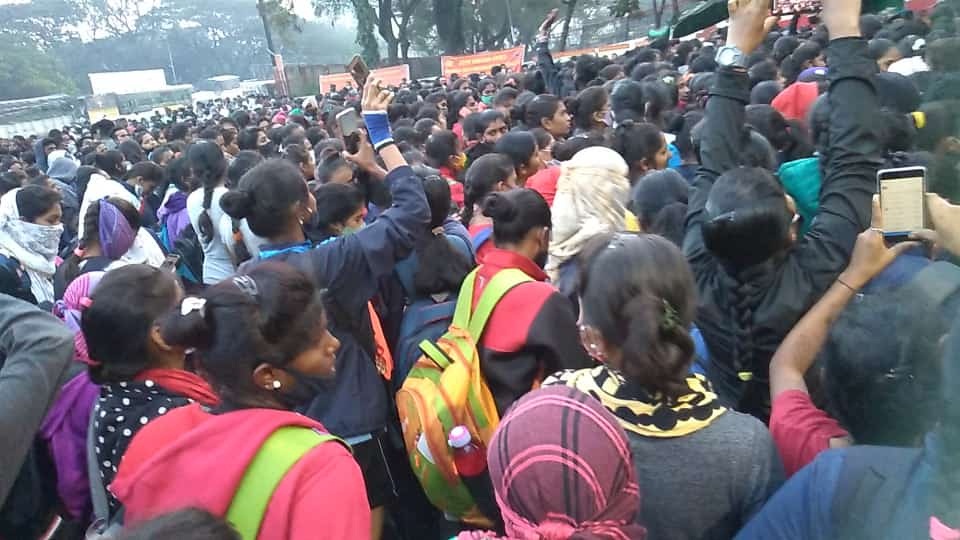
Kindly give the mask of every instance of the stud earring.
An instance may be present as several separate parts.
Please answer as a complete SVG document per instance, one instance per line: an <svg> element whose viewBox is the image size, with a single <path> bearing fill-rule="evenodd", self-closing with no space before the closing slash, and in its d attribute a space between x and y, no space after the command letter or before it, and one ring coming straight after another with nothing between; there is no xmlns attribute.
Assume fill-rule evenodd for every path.
<svg viewBox="0 0 960 540"><path fill-rule="evenodd" d="M278 390L280 389L282 385L280 381L278 380L274 380L272 384L272 386L274 390Z"/></svg>

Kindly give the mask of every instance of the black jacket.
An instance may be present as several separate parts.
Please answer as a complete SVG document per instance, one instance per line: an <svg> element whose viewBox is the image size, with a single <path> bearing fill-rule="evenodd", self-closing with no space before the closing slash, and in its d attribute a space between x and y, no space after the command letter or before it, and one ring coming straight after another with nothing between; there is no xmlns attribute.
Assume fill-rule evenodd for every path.
<svg viewBox="0 0 960 540"><path fill-rule="evenodd" d="M878 102L873 80L878 68L867 53L866 41L858 38L837 39L829 45L831 91L829 97L832 112L825 174L820 197L820 210L808 233L786 252L740 274L741 280L734 279L705 247L700 226L710 218L704 209L714 182L721 174L738 166L740 133L745 119L744 107L749 103L749 79L746 73L721 68L706 108L707 122L702 140L701 166L690 197L684 249L695 275L699 296L699 307L696 323L705 337L712 360L707 372L721 398L730 406L764 417L769 408L768 363L782 339L846 267L858 234L870 226L871 199L876 189L876 173L881 164L881 147L875 120ZM752 354L743 355L743 334L751 335ZM751 276L745 289L742 276ZM743 366L745 356L753 361Z"/></svg>

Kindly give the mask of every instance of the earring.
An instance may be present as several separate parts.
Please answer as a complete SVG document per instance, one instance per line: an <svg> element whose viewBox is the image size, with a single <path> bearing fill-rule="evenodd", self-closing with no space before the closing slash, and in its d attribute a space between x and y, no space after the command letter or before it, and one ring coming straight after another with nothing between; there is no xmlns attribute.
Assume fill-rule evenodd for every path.
<svg viewBox="0 0 960 540"><path fill-rule="evenodd" d="M274 380L272 384L272 386L274 390L278 390L281 388L282 384L279 380Z"/></svg>

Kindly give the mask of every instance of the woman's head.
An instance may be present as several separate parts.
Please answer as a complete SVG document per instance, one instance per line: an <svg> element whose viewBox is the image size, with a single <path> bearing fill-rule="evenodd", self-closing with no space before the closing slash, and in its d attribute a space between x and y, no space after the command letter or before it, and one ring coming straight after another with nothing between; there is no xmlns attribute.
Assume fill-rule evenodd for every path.
<svg viewBox="0 0 960 540"><path fill-rule="evenodd" d="M55 189L48 187L36 185L27 185L16 192L16 203L20 219L29 223L46 226L57 226L61 224L62 212L60 203L62 198L59 192Z"/></svg>
<svg viewBox="0 0 960 540"><path fill-rule="evenodd" d="M678 245L682 245L685 229L685 223L690 184L675 170L662 170L648 173L639 180L632 189L630 209L637 217L644 232L660 235Z"/></svg>
<svg viewBox="0 0 960 540"><path fill-rule="evenodd" d="M555 96L548 94L539 94L525 105L523 118L526 126L531 129L540 126L556 138L565 138L569 135L571 127L571 118L562 100Z"/></svg>
<svg viewBox="0 0 960 540"><path fill-rule="evenodd" d="M630 119L618 125L614 133L613 149L622 156L630 168L630 176L634 182L649 171L666 169L670 156L666 140L662 132L657 126L647 123L635 123Z"/></svg>
<svg viewBox="0 0 960 540"><path fill-rule="evenodd" d="M131 165L146 161L146 156L143 148L141 148L139 144L133 140L127 139L119 144L118 149L124 156L124 160Z"/></svg>
<svg viewBox="0 0 960 540"><path fill-rule="evenodd" d="M145 195L153 191L165 181L165 173L163 167L149 161L142 161L134 165L124 174L124 178L128 183L139 187L141 195Z"/></svg>
<svg viewBox="0 0 960 540"><path fill-rule="evenodd" d="M120 152L115 150L112 150L101 153L96 153L94 159L94 164L97 168L105 173L112 178L120 178L125 172L124 162L125 160L124 155Z"/></svg>
<svg viewBox="0 0 960 540"><path fill-rule="evenodd" d="M523 185L529 177L534 175L544 166L539 155L539 148L533 135L528 132L518 131L508 133L499 140L495 147L496 153L508 156L512 162L516 173L518 185Z"/></svg>
<svg viewBox="0 0 960 540"><path fill-rule="evenodd" d="M245 150L260 151L262 147L267 147L271 142L263 130L257 128L249 127L241 131L237 137L237 144L240 150Z"/></svg>
<svg viewBox="0 0 960 540"><path fill-rule="evenodd" d="M165 341L173 346L196 349L202 370L223 402L234 407L267 407L289 409L304 405L325 389L324 383L335 376L335 357L340 342L329 333L321 294L308 277L285 263L265 262L245 274L229 278L206 290L200 298L188 297L164 320L160 333Z"/></svg>
<svg viewBox="0 0 960 540"><path fill-rule="evenodd" d="M549 245L551 221L551 211L549 206L540 194L533 190L521 188L499 193L493 193L486 198L483 205L483 213L493 221L493 234L495 245L499 248L517 252L540 264L545 263Z"/></svg>
<svg viewBox="0 0 960 540"><path fill-rule="evenodd" d="M443 231L443 226L449 216L452 202L448 182L434 174L423 179L423 186L431 212L430 233L419 241L415 249L417 263L413 286L417 294L424 296L457 291L472 267L471 261L461 250L455 249Z"/></svg>
<svg viewBox="0 0 960 540"><path fill-rule="evenodd" d="M364 225L365 205L364 196L358 188L351 184L344 184L331 183L320 185L314 193L316 201L317 224L320 229L333 236L338 236L351 234L361 229Z"/></svg>
<svg viewBox="0 0 960 540"><path fill-rule="evenodd" d="M580 92L578 96L567 101L567 109L572 118L573 125L575 129L584 131L601 130L612 124L609 98L604 87L589 87Z"/></svg>
<svg viewBox="0 0 960 540"><path fill-rule="evenodd" d="M786 148L791 144L792 138L790 131L790 126L781 113L769 105L751 105L746 108L746 121L765 137L770 144L777 150L782 150Z"/></svg>
<svg viewBox="0 0 960 540"><path fill-rule="evenodd" d="M302 224L307 221L315 210L315 199L308 189L298 168L287 161L278 159L270 159L247 172L241 179L237 189L225 193L221 199L221 208L234 219L246 219L253 233L264 238L273 238L300 230L302 235Z"/></svg>
<svg viewBox="0 0 960 540"><path fill-rule="evenodd" d="M238 153L228 167L227 176L229 186L234 187L238 185L240 180L244 174L257 165L264 161L262 155L253 151L245 150Z"/></svg>
<svg viewBox="0 0 960 540"><path fill-rule="evenodd" d="M90 305L82 314L81 325L92 364L88 368L94 383L103 384L130 381L143 370L156 367L182 367L185 349L176 347L166 342L160 335L159 320L181 300L182 292L175 276L171 273L144 265L129 265L112 270L105 275L92 294Z"/></svg>
<svg viewBox="0 0 960 540"><path fill-rule="evenodd" d="M291 162L299 168L305 180L309 181L313 180L316 172L316 164L313 152L301 145L297 144L292 144L284 147L284 158Z"/></svg>
<svg viewBox="0 0 960 540"><path fill-rule="evenodd" d="M425 147L425 152L428 164L435 168L447 167L456 171L463 169L462 151L461 144L455 134L451 131L441 131L433 134L428 138Z"/></svg>
<svg viewBox="0 0 960 540"><path fill-rule="evenodd" d="M344 148L334 145L323 147L317 154L316 152L317 169L315 177L317 182L321 184L331 183L346 184L353 183L354 179L354 170L351 164L344 159L342 152Z"/></svg>
<svg viewBox="0 0 960 540"><path fill-rule="evenodd" d="M481 204L490 193L507 191L517 187L517 176L511 159L506 155L494 153L485 155L479 158L470 165L465 176L465 201L463 215L464 224L468 226L475 212L474 207Z"/></svg>
<svg viewBox="0 0 960 540"><path fill-rule="evenodd" d="M645 537L645 529L634 521L640 510L640 496L630 447L626 436L615 417L590 396L575 389L564 387L549 387L533 391L519 400L503 419L490 443L488 453L490 477L508 536L518 538L553 538L590 539L627 538L641 540Z"/></svg>
<svg viewBox="0 0 960 540"><path fill-rule="evenodd" d="M448 97L449 109L452 113L450 127L470 114L478 111L478 101L475 97L473 92L469 90L457 90L450 93Z"/></svg>
<svg viewBox="0 0 960 540"><path fill-rule="evenodd" d="M668 399L677 397L686 391L685 381L694 356L694 345L689 332L696 310L695 286L693 275L683 254L677 246L662 237L650 234L637 236L620 233L594 238L583 251L580 284L583 322L598 334L608 363L629 379L636 381L648 392L661 394Z"/></svg>
<svg viewBox="0 0 960 540"><path fill-rule="evenodd" d="M797 234L793 226L795 213L790 210L782 185L765 169L738 167L720 176L711 191L706 206L708 220L702 227L705 246L719 259L736 269L743 269L764 262L792 245Z"/></svg>
<svg viewBox="0 0 960 540"><path fill-rule="evenodd" d="M548 132L542 128L535 128L530 130L530 132L535 138L540 156L540 159L545 165L552 162L554 158L553 153L553 146L556 139Z"/></svg>
<svg viewBox="0 0 960 540"><path fill-rule="evenodd" d="M193 180L203 190L202 211L198 220L201 236L205 242L210 242L214 235L214 225L209 214L215 188L225 183L228 164L220 146L211 142L202 140L189 147L187 154L188 162Z"/></svg>

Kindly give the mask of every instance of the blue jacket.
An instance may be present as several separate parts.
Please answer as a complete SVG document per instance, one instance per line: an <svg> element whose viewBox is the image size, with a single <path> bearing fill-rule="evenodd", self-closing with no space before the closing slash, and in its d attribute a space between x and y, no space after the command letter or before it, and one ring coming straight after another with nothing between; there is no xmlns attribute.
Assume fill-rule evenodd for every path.
<svg viewBox="0 0 960 540"><path fill-rule="evenodd" d="M431 215L421 181L408 166L390 171L386 181L391 188L394 203L372 223L356 233L317 245L311 243L262 246L258 257L241 266L244 270L267 259L284 261L309 273L319 288L326 289L326 300L334 300L351 321L338 320L337 313L329 313L331 331L342 343L336 359L336 380L332 392L317 396L303 412L308 416L321 421L329 431L344 438L367 434L383 429L387 425L389 403L386 387L376 368L374 361L347 328L350 322L370 325L367 302L377 293L379 279L392 273L397 262L410 254L418 238L426 232Z"/></svg>

